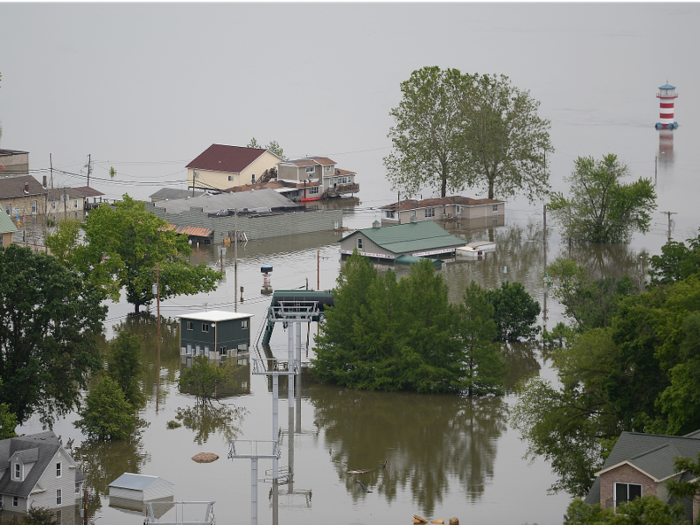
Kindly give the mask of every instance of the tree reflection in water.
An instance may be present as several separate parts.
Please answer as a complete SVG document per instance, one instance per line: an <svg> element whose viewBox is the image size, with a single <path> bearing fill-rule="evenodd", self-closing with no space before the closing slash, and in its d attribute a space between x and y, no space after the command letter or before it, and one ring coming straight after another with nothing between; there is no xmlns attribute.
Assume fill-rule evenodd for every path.
<svg viewBox="0 0 700 525"><path fill-rule="evenodd" d="M506 395L515 393L515 385L522 379L538 375L540 370L541 366L537 359L537 355L541 342L532 340L533 341L521 341L508 343L503 345L505 359L508 365L508 374L506 378L504 386Z"/></svg>
<svg viewBox="0 0 700 525"><path fill-rule="evenodd" d="M178 408L176 418L187 428L195 432L194 442L200 445L206 442L212 434L219 432L224 436L226 442L237 437L241 430L240 426L249 411L242 407L235 407L227 404L219 403L215 404L206 400L198 399L193 407Z"/></svg>
<svg viewBox="0 0 700 525"><path fill-rule="evenodd" d="M396 499L398 488L410 488L414 501L429 516L450 490L461 490L468 501L474 502L482 496L485 486L493 475L497 440L506 427L507 407L500 397L481 398L356 391L316 384L311 390L310 402L315 406L315 426L324 430L326 442L339 477L355 500L366 497L367 493L357 479L374 492L384 495L389 502ZM374 469L365 474L348 474L347 470Z"/></svg>
<svg viewBox="0 0 700 525"><path fill-rule="evenodd" d="M144 465L150 461L150 455L144 451L141 437L137 435L128 440L115 441L85 440L79 446L72 449L71 454L86 477L88 487L95 491L90 506L91 513L101 507L101 496L107 495L109 484L126 472L139 474Z"/></svg>

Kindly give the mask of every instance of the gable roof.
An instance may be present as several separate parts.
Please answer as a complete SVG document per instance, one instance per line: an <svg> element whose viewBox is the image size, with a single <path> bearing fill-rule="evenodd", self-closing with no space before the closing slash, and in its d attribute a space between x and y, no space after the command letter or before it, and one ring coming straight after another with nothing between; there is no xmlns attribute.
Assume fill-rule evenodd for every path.
<svg viewBox="0 0 700 525"><path fill-rule="evenodd" d="M304 157L299 159L287 160L278 164L291 164L299 167L321 165L334 165L337 163L328 157L313 156L311 157Z"/></svg>
<svg viewBox="0 0 700 525"><path fill-rule="evenodd" d="M12 220L7 214L4 207L0 207L0 234L7 233L13 233L18 230L16 226Z"/></svg>
<svg viewBox="0 0 700 525"><path fill-rule="evenodd" d="M464 245L465 241L450 234L433 221L422 221L413 223L369 228L358 230L337 242L342 242L356 235L361 234L382 248L395 254L403 254L409 252L417 252L426 251L449 247L455 247Z"/></svg>
<svg viewBox="0 0 700 525"><path fill-rule="evenodd" d="M62 448L59 440L52 430L41 433L7 439L0 441L0 468L5 469L10 468L10 460L16 453L24 464L33 463L32 469L26 469L24 481L20 482L13 480L11 474L2 476L0 480L0 494L5 494L23 497L28 497L54 457L57 451ZM76 468L76 481L85 479L80 470Z"/></svg>
<svg viewBox="0 0 700 525"><path fill-rule="evenodd" d="M187 165L186 168L190 168L233 173L239 173L261 156L269 150L261 148L250 148L217 144L213 144ZM278 156L271 152L269 152L273 155Z"/></svg>
<svg viewBox="0 0 700 525"><path fill-rule="evenodd" d="M381 207L379 209L396 210L398 205L401 211L419 209L437 206L458 204L465 206L471 206L488 205L504 203L506 201L485 198L481 199L477 199L456 195L458 196L449 196L438 198L431 198L419 200L411 199L406 199L397 203L395 202Z"/></svg>
<svg viewBox="0 0 700 525"><path fill-rule="evenodd" d="M46 194L47 190L31 175L22 175L20 176L4 177L0 178L0 199L6 199L37 195ZM25 187L29 188L26 194L25 192Z"/></svg>
<svg viewBox="0 0 700 525"><path fill-rule="evenodd" d="M594 504L600 502L600 475L609 471L623 464L627 464L641 471L651 477L656 481L661 481L675 474L673 458L680 456L695 458L700 451L700 430L684 436L676 436L638 433L632 432L622 432L617 442L600 471L596 473L596 479L585 499L586 503Z"/></svg>
<svg viewBox="0 0 700 525"><path fill-rule="evenodd" d="M74 188L67 187L63 188L56 188L48 189L48 201L61 201L62 195L66 194L66 199L85 198L101 196L105 194L97 190L87 186Z"/></svg>

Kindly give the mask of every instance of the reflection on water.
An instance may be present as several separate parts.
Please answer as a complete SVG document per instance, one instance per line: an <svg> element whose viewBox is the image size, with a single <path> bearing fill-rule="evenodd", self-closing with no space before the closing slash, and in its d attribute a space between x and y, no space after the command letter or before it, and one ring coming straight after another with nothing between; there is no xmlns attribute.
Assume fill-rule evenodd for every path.
<svg viewBox="0 0 700 525"><path fill-rule="evenodd" d="M522 379L538 375L540 370L541 366L537 358L539 349L539 341L532 341L520 342L506 343L503 347L505 351L505 359L508 365L508 374L506 378L504 386L506 394L511 394L515 393L515 385Z"/></svg>
<svg viewBox="0 0 700 525"><path fill-rule="evenodd" d="M506 427L507 407L501 398L491 397L481 399L399 393L361 392L316 384L311 390L311 402L315 409L314 422L317 428L325 430L325 439L330 448L329 455L339 478L345 482L346 489L355 501L367 497L367 489L380 494L390 502L396 499L398 490L410 487L414 502L430 515L448 491L460 490L467 501L472 502L480 498L493 475L497 440ZM370 470L363 474L348 474L348 471Z"/></svg>
<svg viewBox="0 0 700 525"><path fill-rule="evenodd" d="M249 413L247 409L226 404L214 403L204 400L198 400L193 407L178 408L176 418L187 428L195 432L194 442L200 445L206 442L213 433L221 433L225 441L238 437L244 417Z"/></svg>
<svg viewBox="0 0 700 525"><path fill-rule="evenodd" d="M620 277L626 275L637 277L640 270L644 264L644 271L648 270L648 261L649 255L645 252L637 252L628 245L620 244L613 245L599 244L575 244L560 247L557 257L572 259L578 265L586 269L589 276L594 279L599 279L605 277Z"/></svg>
<svg viewBox="0 0 700 525"><path fill-rule="evenodd" d="M114 441L84 440L80 446L71 449L70 453L81 469L87 480L87 485L93 491L90 512L94 512L102 506L101 497L107 495L109 484L126 472L139 474L144 466L150 461L150 454L144 451L141 437L137 435L128 440Z"/></svg>

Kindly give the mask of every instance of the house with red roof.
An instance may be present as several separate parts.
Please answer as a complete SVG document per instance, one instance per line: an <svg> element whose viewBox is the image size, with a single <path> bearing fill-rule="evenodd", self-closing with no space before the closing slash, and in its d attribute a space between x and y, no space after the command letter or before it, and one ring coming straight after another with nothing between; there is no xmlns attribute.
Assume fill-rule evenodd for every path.
<svg viewBox="0 0 700 525"><path fill-rule="evenodd" d="M501 219L501 224L505 211L505 202L501 200L489 199L477 199L460 196L448 196L440 198L432 198L419 200L407 199L381 207L382 213L382 222L389 224L404 224L409 223L415 214L415 221L438 220Z"/></svg>
<svg viewBox="0 0 700 525"><path fill-rule="evenodd" d="M277 164L284 159L266 149L213 144L187 165L187 173L188 187L203 190L224 190L232 187L255 183L258 178L269 175L270 171L274 170Z"/></svg>

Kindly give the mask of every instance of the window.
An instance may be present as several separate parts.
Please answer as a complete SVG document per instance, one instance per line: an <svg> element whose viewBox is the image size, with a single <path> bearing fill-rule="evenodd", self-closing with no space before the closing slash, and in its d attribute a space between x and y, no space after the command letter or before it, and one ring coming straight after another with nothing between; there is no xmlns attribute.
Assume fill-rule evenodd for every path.
<svg viewBox="0 0 700 525"><path fill-rule="evenodd" d="M228 181L233 181L234 179L234 177L230 175L228 177Z"/></svg>
<svg viewBox="0 0 700 525"><path fill-rule="evenodd" d="M12 214L12 209L11 204L6 204L6 211L8 216L11 216Z"/></svg>
<svg viewBox="0 0 700 525"><path fill-rule="evenodd" d="M335 165L326 165L325 167L325 171L328 172L332 171L334 166Z"/></svg>
<svg viewBox="0 0 700 525"><path fill-rule="evenodd" d="M221 346L219 350L219 352L221 355L225 355L227 350L227 347L225 346Z"/></svg>
<svg viewBox="0 0 700 525"><path fill-rule="evenodd" d="M78 212L74 212L74 219L76 219L77 221L78 217Z"/></svg>
<svg viewBox="0 0 700 525"><path fill-rule="evenodd" d="M311 194L318 194L319 192L319 187L317 186L313 187L308 188L308 193Z"/></svg>
<svg viewBox="0 0 700 525"><path fill-rule="evenodd" d="M425 216L426 218L435 216L435 208L426 208L425 211Z"/></svg>
<svg viewBox="0 0 700 525"><path fill-rule="evenodd" d="M203 323L202 326L202 332L207 333L209 332L209 324L207 323Z"/></svg>
<svg viewBox="0 0 700 525"><path fill-rule="evenodd" d="M54 200L52 203L52 209L55 210L56 208L56 203Z"/></svg>
<svg viewBox="0 0 700 525"><path fill-rule="evenodd" d="M496 204L497 205L493 205L493 211L496 212L498 211L498 205Z"/></svg>
<svg viewBox="0 0 700 525"><path fill-rule="evenodd" d="M642 485L637 484L625 483L615 483L615 507L622 503L626 503L642 496Z"/></svg>
<svg viewBox="0 0 700 525"><path fill-rule="evenodd" d="M240 344L238 344L238 351L244 352L248 350L248 345L244 343Z"/></svg>
<svg viewBox="0 0 700 525"><path fill-rule="evenodd" d="M305 172L308 174L314 174L315 172L315 166L308 166L305 168Z"/></svg>
<svg viewBox="0 0 700 525"><path fill-rule="evenodd" d="M21 464L19 463L15 463L14 468L14 479L21 479L22 477L22 471Z"/></svg>
<svg viewBox="0 0 700 525"><path fill-rule="evenodd" d="M56 477L58 478L62 477L62 466L61 462L57 462L59 463L56 463Z"/></svg>
<svg viewBox="0 0 700 525"><path fill-rule="evenodd" d="M81 484L80 482L76 482L75 485L75 494L79 494L81 489Z"/></svg>
<svg viewBox="0 0 700 525"><path fill-rule="evenodd" d="M193 330L193 321L187 321L187 330Z"/></svg>
<svg viewBox="0 0 700 525"><path fill-rule="evenodd" d="M19 505L18 506L19 501L18 496L14 496L13 498L12 505L14 507L18 507Z"/></svg>
<svg viewBox="0 0 700 525"><path fill-rule="evenodd" d="M204 348L204 355L208 355L209 353L209 348L210 347L206 346Z"/></svg>
<svg viewBox="0 0 700 525"><path fill-rule="evenodd" d="M187 343L186 354L191 355L192 351L192 345Z"/></svg>
<svg viewBox="0 0 700 525"><path fill-rule="evenodd" d="M32 213L37 213L38 209L38 202L37 200L33 200L31 204L31 207Z"/></svg>
<svg viewBox="0 0 700 525"><path fill-rule="evenodd" d="M362 238L358 238L357 241L357 248L360 250L364 249L363 248L363 240Z"/></svg>
<svg viewBox="0 0 700 525"><path fill-rule="evenodd" d="M248 325L249 321L246 319L241 321L241 329L248 329Z"/></svg>
<svg viewBox="0 0 700 525"><path fill-rule="evenodd" d="M74 208L78 208L78 199L75 199L74 202Z"/></svg>
<svg viewBox="0 0 700 525"><path fill-rule="evenodd" d="M201 349L199 345L196 345L195 348L195 356L197 356L201 354Z"/></svg>
<svg viewBox="0 0 700 525"><path fill-rule="evenodd" d="M392 211L385 211L385 218L392 219L396 218L395 217L395 211L391 210Z"/></svg>
<svg viewBox="0 0 700 525"><path fill-rule="evenodd" d="M56 492L56 503L57 505L61 505L62 503L62 491L61 489L57 489Z"/></svg>

